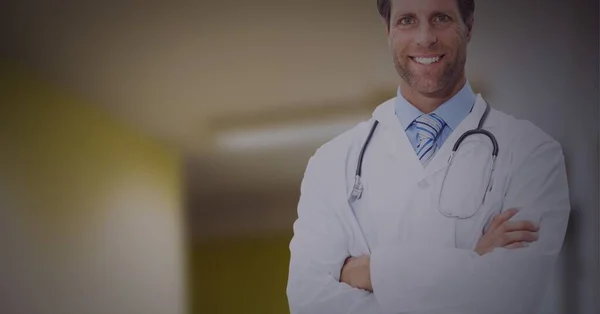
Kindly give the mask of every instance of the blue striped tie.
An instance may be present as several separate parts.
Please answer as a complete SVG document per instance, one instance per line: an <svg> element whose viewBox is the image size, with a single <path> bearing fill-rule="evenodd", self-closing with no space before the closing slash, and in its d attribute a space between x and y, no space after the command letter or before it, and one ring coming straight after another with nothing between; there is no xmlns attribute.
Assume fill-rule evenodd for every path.
<svg viewBox="0 0 600 314"><path fill-rule="evenodd" d="M442 119L433 113L429 114L423 114L415 120L417 131L417 135L418 145L416 151L419 159L424 166L429 162L435 153L437 148L436 140L445 123Z"/></svg>

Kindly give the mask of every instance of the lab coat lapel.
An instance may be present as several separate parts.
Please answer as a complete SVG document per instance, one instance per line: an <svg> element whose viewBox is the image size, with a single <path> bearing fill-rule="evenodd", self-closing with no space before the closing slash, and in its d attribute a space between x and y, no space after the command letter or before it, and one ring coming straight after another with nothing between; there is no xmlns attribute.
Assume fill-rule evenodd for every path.
<svg viewBox="0 0 600 314"><path fill-rule="evenodd" d="M476 98L476 101L471 112L450 135L426 167L421 179L425 179L433 175L440 170L445 169L448 165L448 161L454 145L462 134L469 130L476 128L486 108L486 104L479 93Z"/></svg>
<svg viewBox="0 0 600 314"><path fill-rule="evenodd" d="M424 171L423 167L415 152L405 131L396 116L394 104L397 98L393 98L382 104L374 111L373 116L380 124L379 136L385 137L385 142L390 144L385 150L396 161L396 164L402 166L403 172L410 178L417 180L423 177Z"/></svg>

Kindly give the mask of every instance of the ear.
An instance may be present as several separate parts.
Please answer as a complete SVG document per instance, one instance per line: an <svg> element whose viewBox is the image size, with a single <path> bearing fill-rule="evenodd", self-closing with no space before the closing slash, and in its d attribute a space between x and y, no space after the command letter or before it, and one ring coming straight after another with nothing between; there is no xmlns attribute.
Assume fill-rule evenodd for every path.
<svg viewBox="0 0 600 314"><path fill-rule="evenodd" d="M474 17L472 16L467 20L466 24L467 30L467 36L466 36L468 41L470 41L472 36L472 32L474 24Z"/></svg>

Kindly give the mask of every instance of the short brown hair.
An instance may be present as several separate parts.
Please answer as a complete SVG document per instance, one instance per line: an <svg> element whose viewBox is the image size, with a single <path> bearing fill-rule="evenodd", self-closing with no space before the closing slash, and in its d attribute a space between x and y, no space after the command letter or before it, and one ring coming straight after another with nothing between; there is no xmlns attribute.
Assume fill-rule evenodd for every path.
<svg viewBox="0 0 600 314"><path fill-rule="evenodd" d="M466 25L473 17L475 6L474 0L457 0L461 16ZM377 0L377 4L379 13L385 20L389 28L391 16L391 0Z"/></svg>

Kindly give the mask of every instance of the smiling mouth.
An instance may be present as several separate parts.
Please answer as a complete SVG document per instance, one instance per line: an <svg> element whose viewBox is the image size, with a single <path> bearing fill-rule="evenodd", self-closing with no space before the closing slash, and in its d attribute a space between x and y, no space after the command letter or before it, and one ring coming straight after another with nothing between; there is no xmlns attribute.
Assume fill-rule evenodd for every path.
<svg viewBox="0 0 600 314"><path fill-rule="evenodd" d="M409 58L417 63L424 65L428 65L436 63L440 61L445 55L438 55L440 56L428 57L412 57L412 56Z"/></svg>

